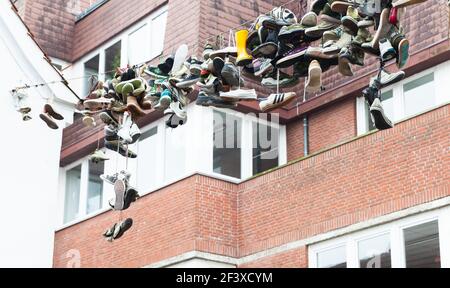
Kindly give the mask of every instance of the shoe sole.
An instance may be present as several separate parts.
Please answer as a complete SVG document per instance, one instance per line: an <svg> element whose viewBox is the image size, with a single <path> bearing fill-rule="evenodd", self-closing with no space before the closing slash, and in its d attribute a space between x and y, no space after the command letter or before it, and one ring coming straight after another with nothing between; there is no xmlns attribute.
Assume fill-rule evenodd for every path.
<svg viewBox="0 0 450 288"><path fill-rule="evenodd" d="M114 184L115 200L114 209L118 211L122 211L124 207L124 202L126 190L126 185L124 181L122 180L117 180Z"/></svg>
<svg viewBox="0 0 450 288"><path fill-rule="evenodd" d="M356 36L358 32L359 28L358 27L358 23L354 18L347 16L346 16L342 18L342 24L346 29L352 36Z"/></svg>
<svg viewBox="0 0 450 288"><path fill-rule="evenodd" d="M286 68L291 66L298 62L302 61L302 59L304 59L306 51L306 49L291 55L289 55L279 60L276 65L277 65L277 68Z"/></svg>
<svg viewBox="0 0 450 288"><path fill-rule="evenodd" d="M322 85L322 78L321 80L322 75L322 71L320 64L308 70L308 83L307 83L305 88L307 92L315 92L320 91L320 89Z"/></svg>
<svg viewBox="0 0 450 288"><path fill-rule="evenodd" d="M126 231L127 231L132 227L133 223L132 221L123 221L118 229L117 234L115 229L113 236L111 237L115 240L116 240L122 237Z"/></svg>
<svg viewBox="0 0 450 288"><path fill-rule="evenodd" d="M307 29L297 29L299 30L294 30L281 34L278 36L278 40L281 42L287 43L291 41L293 39L297 39L303 37L305 34L305 30Z"/></svg>
<svg viewBox="0 0 450 288"><path fill-rule="evenodd" d="M54 111L53 107L49 104L46 104L44 107L45 111L53 118L57 120L64 120L64 117L60 114ZM26 112L28 113L31 111Z"/></svg>
<svg viewBox="0 0 450 288"><path fill-rule="evenodd" d="M48 127L54 130L57 130L59 128L57 124L50 118L51 117L45 114L40 114L40 118L46 123Z"/></svg>
<svg viewBox="0 0 450 288"><path fill-rule="evenodd" d="M384 115L383 111L377 108L371 108L371 110L370 111L374 119L376 128L380 130L385 130L390 129L394 127L394 125L384 117Z"/></svg>
<svg viewBox="0 0 450 288"><path fill-rule="evenodd" d="M259 70L258 72L254 73L255 76L260 77L261 77L269 73L274 67L271 65L266 65L264 68Z"/></svg>
<svg viewBox="0 0 450 288"><path fill-rule="evenodd" d="M225 82L233 87L235 87L239 86L239 77L235 77L238 76L235 72L235 71L229 69L225 66L222 70L221 75Z"/></svg>
<svg viewBox="0 0 450 288"><path fill-rule="evenodd" d="M254 55L254 57L259 58L259 56L270 56L274 54L278 51L278 45L272 42L267 42L269 43L264 43L260 45L252 51L252 55Z"/></svg>
<svg viewBox="0 0 450 288"><path fill-rule="evenodd" d="M400 41L398 49L398 59L397 64L398 68L402 68L407 64L409 57L409 41L406 39L404 39Z"/></svg>
<svg viewBox="0 0 450 288"><path fill-rule="evenodd" d="M261 111L263 112L267 112L278 108L281 107L285 106L291 103L296 97L296 95L293 95L292 97L287 100L284 101L279 103L274 104L270 104L264 107L264 108L260 106Z"/></svg>
<svg viewBox="0 0 450 288"><path fill-rule="evenodd" d="M352 77L350 76L354 76L354 73L353 73L351 64L348 58L344 57L339 57L339 63L338 68L339 66L339 71L342 75Z"/></svg>
<svg viewBox="0 0 450 288"><path fill-rule="evenodd" d="M342 1L336 1L331 4L331 10L334 12L338 13L343 14L347 13L347 10L349 6L352 6L351 3Z"/></svg>
<svg viewBox="0 0 450 288"><path fill-rule="evenodd" d="M100 119L107 125L113 125L115 127L119 126L117 121L116 121L109 115L105 112L100 114Z"/></svg>

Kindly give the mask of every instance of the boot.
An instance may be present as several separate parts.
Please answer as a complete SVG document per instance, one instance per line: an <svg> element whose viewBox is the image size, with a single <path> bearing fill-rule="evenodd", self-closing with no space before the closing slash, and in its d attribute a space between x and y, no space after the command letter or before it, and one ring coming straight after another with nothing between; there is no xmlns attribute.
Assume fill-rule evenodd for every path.
<svg viewBox="0 0 450 288"><path fill-rule="evenodd" d="M246 45L247 38L249 33L247 30L239 30L241 31L237 31L235 35L237 48L238 55L236 61L236 65L241 66L245 66L251 64L253 59L247 52Z"/></svg>
<svg viewBox="0 0 450 288"><path fill-rule="evenodd" d="M138 118L146 115L145 113L139 105L139 104L136 97L132 96L128 96L127 99L127 107L133 117L133 119L137 119Z"/></svg>

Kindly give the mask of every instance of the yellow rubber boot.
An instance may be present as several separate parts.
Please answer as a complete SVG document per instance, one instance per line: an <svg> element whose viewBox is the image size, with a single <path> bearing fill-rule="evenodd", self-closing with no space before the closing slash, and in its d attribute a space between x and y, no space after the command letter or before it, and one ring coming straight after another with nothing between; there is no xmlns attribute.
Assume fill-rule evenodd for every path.
<svg viewBox="0 0 450 288"><path fill-rule="evenodd" d="M239 66L244 66L252 63L253 58L252 57L252 56L247 53L246 45L247 39L249 32L246 30L240 30L235 33L237 52L238 55L236 61L236 65Z"/></svg>

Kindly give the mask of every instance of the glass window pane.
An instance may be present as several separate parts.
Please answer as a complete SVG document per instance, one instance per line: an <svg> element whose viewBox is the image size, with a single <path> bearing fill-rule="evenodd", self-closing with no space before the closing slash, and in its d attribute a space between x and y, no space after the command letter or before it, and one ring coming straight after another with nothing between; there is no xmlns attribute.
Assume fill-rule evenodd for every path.
<svg viewBox="0 0 450 288"><path fill-rule="evenodd" d="M144 133L143 133L138 144L139 146L138 169L137 175L138 187L138 191L145 193L150 192L152 188L156 186L157 162L157 156L161 151L158 145L157 139L158 127L155 127Z"/></svg>
<svg viewBox="0 0 450 288"><path fill-rule="evenodd" d="M347 268L346 257L346 249L345 245L340 247L321 252L317 254L318 266L318 268Z"/></svg>
<svg viewBox="0 0 450 288"><path fill-rule="evenodd" d="M279 129L266 125L260 124L262 123L253 122L253 134L252 138L253 156L253 175L266 171L273 168L277 167L279 162Z"/></svg>
<svg viewBox="0 0 450 288"><path fill-rule="evenodd" d="M130 65L134 65L142 63L151 60L149 55L150 51L149 40L148 42L149 36L149 25L146 24L129 34L128 46L128 62Z"/></svg>
<svg viewBox="0 0 450 288"><path fill-rule="evenodd" d="M186 170L186 149L187 135L186 130L188 126L184 125L174 129L170 128L166 128L165 133L166 133L165 156L165 181L169 181L178 180L180 177L185 176Z"/></svg>
<svg viewBox="0 0 450 288"><path fill-rule="evenodd" d="M89 164L89 177L88 188L87 203L86 210L88 214L98 211L102 208L103 194L103 182L99 176L104 173L104 162L95 163L90 161Z"/></svg>
<svg viewBox="0 0 450 288"><path fill-rule="evenodd" d="M406 265L407 268L440 268L441 265L439 239L438 220L409 228L404 230L405 249Z"/></svg>
<svg viewBox="0 0 450 288"><path fill-rule="evenodd" d="M390 237L389 233L384 235L379 236L369 239L360 241L358 244L358 251L360 264L360 268L391 268L391 256Z"/></svg>
<svg viewBox="0 0 450 288"><path fill-rule="evenodd" d="M152 58L153 58L159 55L163 52L165 35L166 26L167 18L167 12L163 13L152 20L151 43Z"/></svg>
<svg viewBox="0 0 450 288"><path fill-rule="evenodd" d="M96 55L96 56L92 58L84 64L84 73L86 77L84 83L84 95L82 96L87 96L91 88L89 82L89 76L95 75L96 77L99 73L99 55Z"/></svg>
<svg viewBox="0 0 450 288"><path fill-rule="evenodd" d="M74 220L78 217L80 196L80 191L81 169L81 165L80 165L66 172L65 200L64 219L64 224Z"/></svg>
<svg viewBox="0 0 450 288"><path fill-rule="evenodd" d="M405 113L405 117L407 117L418 114L434 107L436 101L434 85L434 73L431 73L408 83L404 85Z"/></svg>
<svg viewBox="0 0 450 288"><path fill-rule="evenodd" d="M121 59L121 41L119 41L107 49L105 51L105 70L104 70L106 74L105 76L106 80L111 80L114 76L116 67L120 67Z"/></svg>
<svg viewBox="0 0 450 288"><path fill-rule="evenodd" d="M240 179L241 177L241 141L242 121L240 118L218 111L214 111L214 127L213 140L214 144L213 151L213 171L216 173Z"/></svg>

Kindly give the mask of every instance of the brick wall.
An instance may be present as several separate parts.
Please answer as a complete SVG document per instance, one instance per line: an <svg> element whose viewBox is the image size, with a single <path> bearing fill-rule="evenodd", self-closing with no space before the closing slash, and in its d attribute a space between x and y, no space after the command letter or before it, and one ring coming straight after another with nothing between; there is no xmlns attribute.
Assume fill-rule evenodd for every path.
<svg viewBox="0 0 450 288"><path fill-rule="evenodd" d="M112 244L106 242L101 235L106 228L119 219L120 213L108 212L56 233L54 267L65 267L67 263L66 254L71 249L79 249L83 267L140 267L193 250L212 253L240 258L294 241L299 240L441 198L450 195L449 178L450 127L447 123L450 112L450 104L399 124L393 129L374 133L354 140L238 185L232 184L198 175L186 179L140 199L121 217L132 217L136 224L122 239ZM270 266L307 267L306 247L257 260L252 263L244 263L242 267Z"/></svg>

